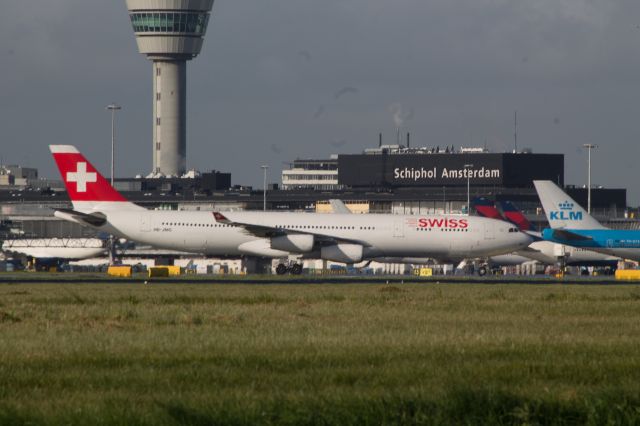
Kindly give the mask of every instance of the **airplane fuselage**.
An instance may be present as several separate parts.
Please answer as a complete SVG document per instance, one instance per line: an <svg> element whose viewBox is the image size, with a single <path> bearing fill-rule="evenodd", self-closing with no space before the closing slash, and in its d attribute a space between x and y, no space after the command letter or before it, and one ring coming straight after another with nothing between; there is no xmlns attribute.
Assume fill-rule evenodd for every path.
<svg viewBox="0 0 640 426"><path fill-rule="evenodd" d="M482 257L506 253L525 247L530 243L531 239L506 222L477 217L459 216L413 216L378 214L363 215L269 212L236 212L226 214L230 220L272 228L290 233L311 234L321 239L325 237L350 240L364 247L364 258L373 258L383 256L406 257ZM269 238L256 236L239 226L230 225L216 221L212 212L166 211L108 211L107 222L100 229L129 239L161 248L201 253L211 255L226 255L263 254L267 257L278 257L276 252L271 256Z"/></svg>
<svg viewBox="0 0 640 426"><path fill-rule="evenodd" d="M584 238L558 238L553 229L548 228L543 230L542 236L546 240L581 248L585 248L599 252L627 259L640 260L640 231L636 230L589 229L565 229L570 233Z"/></svg>

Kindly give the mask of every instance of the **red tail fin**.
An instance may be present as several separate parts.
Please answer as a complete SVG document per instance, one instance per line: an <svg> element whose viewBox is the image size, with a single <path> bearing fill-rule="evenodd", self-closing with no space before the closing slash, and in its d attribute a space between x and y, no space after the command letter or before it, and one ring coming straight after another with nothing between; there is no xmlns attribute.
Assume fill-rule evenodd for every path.
<svg viewBox="0 0 640 426"><path fill-rule="evenodd" d="M125 202L128 201L109 184L109 183L81 153L74 146L68 145L50 145L50 149L56 162L69 196L72 202L80 201L99 202Z"/></svg>
<svg viewBox="0 0 640 426"><path fill-rule="evenodd" d="M512 203L508 201L504 201L500 203L505 216L508 220L518 226L521 230L526 231L536 231L535 226L529 222L529 221L519 209Z"/></svg>
<svg viewBox="0 0 640 426"><path fill-rule="evenodd" d="M473 200L473 204L478 214L481 216L493 219L504 220L504 219L500 213L496 208L494 202L483 197L478 197Z"/></svg>

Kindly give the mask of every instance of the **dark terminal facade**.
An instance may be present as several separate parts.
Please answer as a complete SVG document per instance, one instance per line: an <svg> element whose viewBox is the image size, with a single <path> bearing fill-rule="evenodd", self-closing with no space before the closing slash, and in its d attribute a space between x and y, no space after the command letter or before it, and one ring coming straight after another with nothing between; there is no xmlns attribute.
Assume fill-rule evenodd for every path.
<svg viewBox="0 0 640 426"><path fill-rule="evenodd" d="M532 188L532 180L550 180L564 186L564 154L480 153L458 153L454 154L444 153L389 153L381 149L379 154L342 155L338 156L338 182L346 187L357 188L394 188L411 187L474 186L513 188Z"/></svg>

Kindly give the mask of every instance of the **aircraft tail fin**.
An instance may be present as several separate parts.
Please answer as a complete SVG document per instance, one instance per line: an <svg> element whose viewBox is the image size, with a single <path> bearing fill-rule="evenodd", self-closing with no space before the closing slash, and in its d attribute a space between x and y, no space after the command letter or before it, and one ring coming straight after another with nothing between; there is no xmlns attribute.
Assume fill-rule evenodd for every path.
<svg viewBox="0 0 640 426"><path fill-rule="evenodd" d="M345 214L349 214L353 213L351 211L342 200L338 199L330 199L329 202L332 208L333 213Z"/></svg>
<svg viewBox="0 0 640 426"><path fill-rule="evenodd" d="M488 218L500 220L504 220L503 216L500 213L495 206L494 202L484 197L478 197L472 200L472 204L476 210L479 215Z"/></svg>
<svg viewBox="0 0 640 426"><path fill-rule="evenodd" d="M551 181L533 181L534 185L536 189L551 228L556 229L560 228L573 229L606 229L573 199L567 195L564 191Z"/></svg>
<svg viewBox="0 0 640 426"><path fill-rule="evenodd" d="M500 204L501 208L506 219L511 222L518 226L522 231L536 231L536 228L514 204L509 201L501 201Z"/></svg>
<svg viewBox="0 0 640 426"><path fill-rule="evenodd" d="M65 185L68 195L72 202L74 211L82 213L89 213L98 211L119 210L143 210L143 208L128 201L116 190L109 183L83 155L73 145L50 145L50 149Z"/></svg>

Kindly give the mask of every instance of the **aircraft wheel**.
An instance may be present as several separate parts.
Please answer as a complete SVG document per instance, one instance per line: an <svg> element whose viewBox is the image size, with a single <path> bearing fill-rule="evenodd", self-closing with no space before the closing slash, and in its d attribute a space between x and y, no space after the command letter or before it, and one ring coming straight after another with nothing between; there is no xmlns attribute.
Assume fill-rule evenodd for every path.
<svg viewBox="0 0 640 426"><path fill-rule="evenodd" d="M302 274L302 266L303 265L295 263L297 264L292 265L291 270L291 274L295 275L299 275Z"/></svg>
<svg viewBox="0 0 640 426"><path fill-rule="evenodd" d="M283 275L287 273L287 266L281 263L277 265L276 270L276 274L279 275Z"/></svg>
<svg viewBox="0 0 640 426"><path fill-rule="evenodd" d="M478 275L481 276L485 276L487 274L487 270L486 266L482 266L478 268Z"/></svg>

